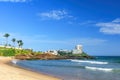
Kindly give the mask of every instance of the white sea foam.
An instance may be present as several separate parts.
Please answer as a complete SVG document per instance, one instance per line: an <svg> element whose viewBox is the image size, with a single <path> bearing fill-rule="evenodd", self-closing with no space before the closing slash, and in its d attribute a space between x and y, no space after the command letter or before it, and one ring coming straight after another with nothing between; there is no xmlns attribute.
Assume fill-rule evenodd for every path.
<svg viewBox="0 0 120 80"><path fill-rule="evenodd" d="M96 64L108 64L108 62L106 62L94 61L82 60L72 60L70 61L77 62L85 63Z"/></svg>
<svg viewBox="0 0 120 80"><path fill-rule="evenodd" d="M110 68L104 68L92 67L87 66L84 68L92 70L98 70L108 72L110 72L114 69Z"/></svg>
<svg viewBox="0 0 120 80"><path fill-rule="evenodd" d="M15 64L16 64L18 60L14 59L16 60L12 60L12 63Z"/></svg>

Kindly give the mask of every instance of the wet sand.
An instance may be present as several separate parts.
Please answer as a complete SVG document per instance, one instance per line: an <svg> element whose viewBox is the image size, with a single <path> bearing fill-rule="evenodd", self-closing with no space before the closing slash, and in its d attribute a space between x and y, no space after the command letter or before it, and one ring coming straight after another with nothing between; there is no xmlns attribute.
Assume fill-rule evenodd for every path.
<svg viewBox="0 0 120 80"><path fill-rule="evenodd" d="M51 76L50 76L42 74L41 74L27 70L20 68L14 67L10 65L6 64L12 60L12 58L10 57L0 57L0 80L62 80Z"/></svg>

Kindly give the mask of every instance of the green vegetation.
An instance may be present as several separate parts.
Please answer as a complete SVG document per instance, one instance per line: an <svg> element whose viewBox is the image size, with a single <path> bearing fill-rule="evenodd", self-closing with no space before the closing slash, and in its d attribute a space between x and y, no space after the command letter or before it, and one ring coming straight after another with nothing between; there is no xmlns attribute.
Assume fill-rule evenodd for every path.
<svg viewBox="0 0 120 80"><path fill-rule="evenodd" d="M58 50L58 54L61 56L88 56L88 54L84 52L80 54L74 54L71 52L59 51Z"/></svg>
<svg viewBox="0 0 120 80"><path fill-rule="evenodd" d="M43 53L39 51L37 52L36 52L30 49L16 49L12 48L0 47L0 56L10 56L23 55L34 55L41 54Z"/></svg>
<svg viewBox="0 0 120 80"><path fill-rule="evenodd" d="M14 49L4 48L0 47L0 56L15 56L15 50Z"/></svg>
<svg viewBox="0 0 120 80"><path fill-rule="evenodd" d="M84 52L80 54L74 54L71 52L59 51L58 52L58 53L60 56L72 59L77 59L75 58L80 59L92 59L93 57L88 55L88 54Z"/></svg>
<svg viewBox="0 0 120 80"><path fill-rule="evenodd" d="M58 54L61 56L69 56L73 55L72 52L68 52L62 51L58 51Z"/></svg>

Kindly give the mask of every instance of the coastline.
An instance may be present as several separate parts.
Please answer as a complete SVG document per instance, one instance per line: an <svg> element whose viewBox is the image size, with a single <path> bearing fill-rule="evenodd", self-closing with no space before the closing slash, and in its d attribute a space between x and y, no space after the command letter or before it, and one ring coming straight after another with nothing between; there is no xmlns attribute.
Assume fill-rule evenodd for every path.
<svg viewBox="0 0 120 80"><path fill-rule="evenodd" d="M23 69L19 67L20 68L12 66L10 63L10 61L13 59L10 57L0 57L0 80L4 80L2 79L7 80L62 80L55 77L47 75L40 73L35 72L25 69Z"/></svg>

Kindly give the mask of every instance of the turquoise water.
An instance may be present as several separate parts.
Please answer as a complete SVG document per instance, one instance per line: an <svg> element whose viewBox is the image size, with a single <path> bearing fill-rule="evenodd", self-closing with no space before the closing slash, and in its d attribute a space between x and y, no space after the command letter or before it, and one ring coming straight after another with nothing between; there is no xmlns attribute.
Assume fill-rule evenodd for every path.
<svg viewBox="0 0 120 80"><path fill-rule="evenodd" d="M90 60L80 60L76 59L60 60L34 60L30 61L26 60L18 61L17 60L16 65L29 69L34 70L32 71L42 72L42 73L50 75L55 76L62 79L63 80L120 80L120 57L118 56L97 56L96 59Z"/></svg>

